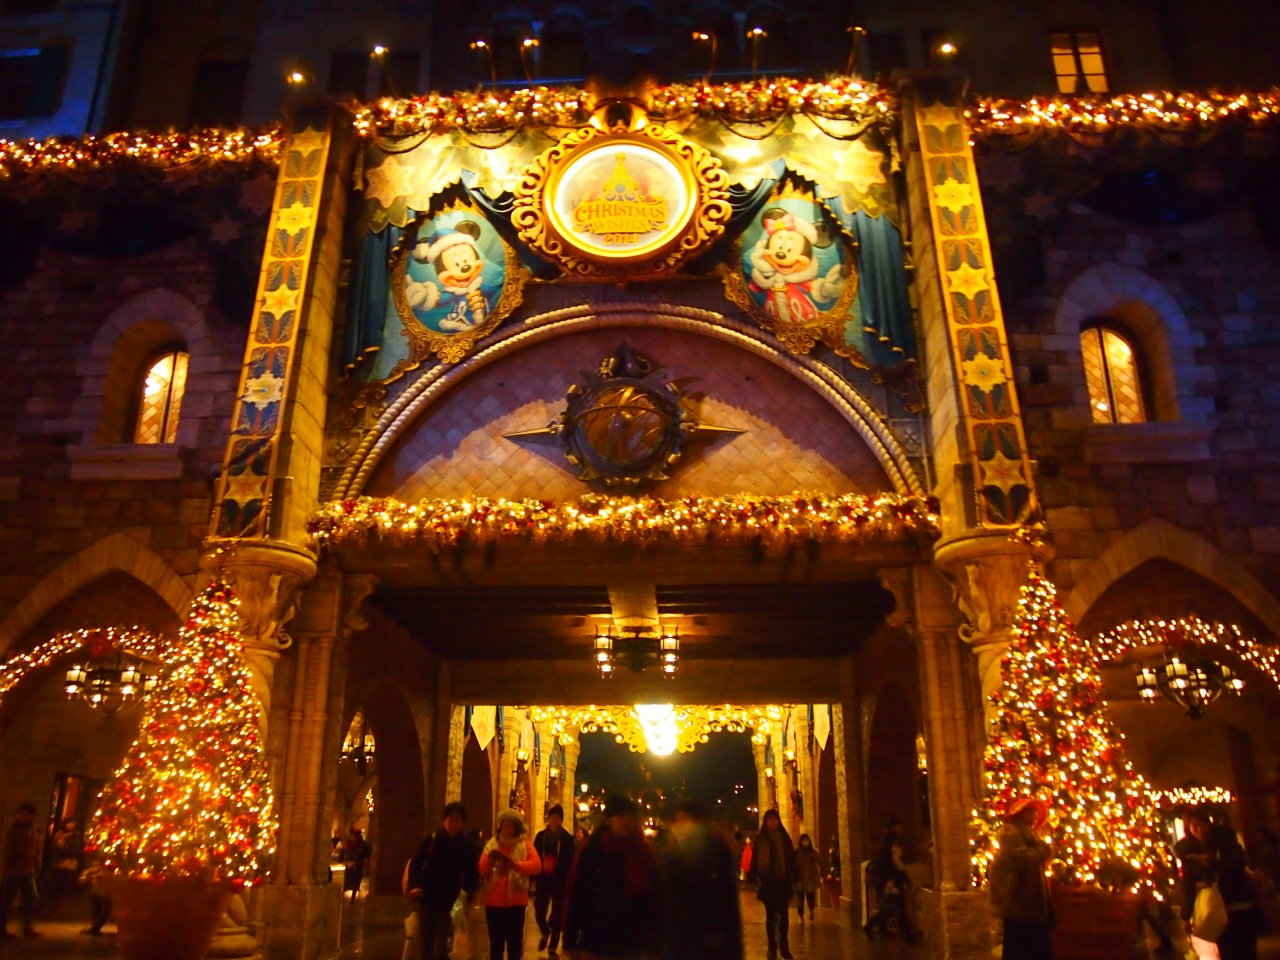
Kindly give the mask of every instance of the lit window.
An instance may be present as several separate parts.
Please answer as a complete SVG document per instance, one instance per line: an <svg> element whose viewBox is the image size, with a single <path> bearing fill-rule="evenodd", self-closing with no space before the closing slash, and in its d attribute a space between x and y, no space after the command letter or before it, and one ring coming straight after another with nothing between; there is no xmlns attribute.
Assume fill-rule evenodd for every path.
<svg viewBox="0 0 1280 960"><path fill-rule="evenodd" d="M1105 64L1099 32L1093 31L1063 30L1051 32L1050 37L1051 54L1059 92L1069 94L1090 92L1103 93L1109 91Z"/></svg>
<svg viewBox="0 0 1280 960"><path fill-rule="evenodd" d="M1124 335L1111 328L1096 326L1081 330L1081 345L1093 419L1094 423L1139 423L1146 421L1137 357L1134 350Z"/></svg>
<svg viewBox="0 0 1280 960"><path fill-rule="evenodd" d="M143 385L138 420L133 442L140 444L174 443L188 369L188 353L178 351L165 353L149 367Z"/></svg>

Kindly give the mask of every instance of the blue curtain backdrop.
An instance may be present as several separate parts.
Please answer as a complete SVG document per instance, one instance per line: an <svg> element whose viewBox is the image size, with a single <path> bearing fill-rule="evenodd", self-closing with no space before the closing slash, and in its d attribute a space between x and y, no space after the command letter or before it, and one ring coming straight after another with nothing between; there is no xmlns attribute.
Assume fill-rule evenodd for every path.
<svg viewBox="0 0 1280 960"><path fill-rule="evenodd" d="M915 358L916 352L901 233L887 217L872 218L860 209L848 214L839 196L825 201L832 212L854 236L859 246L859 290L860 312L867 337L868 359L877 364L891 365Z"/></svg>
<svg viewBox="0 0 1280 960"><path fill-rule="evenodd" d="M381 348L391 288L389 259L397 241L398 229L389 225L378 233L366 232L358 244L352 261L344 332L340 355L343 375L350 375L357 364L365 357Z"/></svg>
<svg viewBox="0 0 1280 960"><path fill-rule="evenodd" d="M859 248L859 289L854 315L860 316L865 335L867 359L878 365L893 365L917 357L900 231L887 217L872 218L860 209L849 214L838 196L825 201L829 209L856 238ZM399 230L388 226L379 233L368 233L360 240L353 258L341 355L343 373L350 374L363 358L381 348L390 295L390 257L399 236ZM773 170L754 189L730 188L732 209L730 234L754 217L786 170L781 159L773 163ZM514 199L509 193L492 200L473 186L476 174L463 170L463 183L471 197L497 225L508 228ZM692 272L706 272L728 256L730 241L722 240L688 265ZM533 256L521 249L522 260Z"/></svg>

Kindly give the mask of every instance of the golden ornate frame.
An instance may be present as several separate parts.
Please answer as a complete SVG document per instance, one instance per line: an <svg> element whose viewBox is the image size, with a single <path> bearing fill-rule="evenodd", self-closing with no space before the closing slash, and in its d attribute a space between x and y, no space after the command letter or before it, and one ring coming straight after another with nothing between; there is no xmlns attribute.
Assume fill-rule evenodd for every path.
<svg viewBox="0 0 1280 960"><path fill-rule="evenodd" d="M858 294L858 270L854 248L842 231L839 237L849 255L849 277L831 309L823 312L812 324L794 325L781 325L759 307L746 284L746 279L742 272L742 242L739 238L733 244L733 258L724 267L724 296L766 330L782 341L783 348L802 356L820 343L825 343L840 355L859 361L862 355L845 344L845 322L849 317L849 310Z"/></svg>
<svg viewBox="0 0 1280 960"><path fill-rule="evenodd" d="M470 203L460 201L443 209L420 215L404 228L401 240L390 257L392 297L410 344L408 356L398 362L387 377L388 381L397 379L407 371L415 368L433 353L444 363L457 363L472 351L478 341L493 331L522 302L524 286L530 275L512 247L500 237L505 255L503 287L496 303L482 324L469 331L453 334L442 334L431 330L418 321L406 298L404 284L409 252L421 226L436 216L455 210L464 210L483 216L482 212Z"/></svg>
<svg viewBox="0 0 1280 960"><path fill-rule="evenodd" d="M572 279L622 281L659 279L675 273L688 259L704 250L723 234L732 212L728 197L728 176L717 159L704 148L659 125L653 123L625 132L606 132L592 125L567 134L559 143L539 156L525 169L516 187L512 222L522 240L543 257L559 264ZM616 256L604 256L577 243L571 232L561 227L552 202L562 173L578 156L613 143L636 144L663 154L682 172L691 203L684 225L666 240Z"/></svg>
<svg viewBox="0 0 1280 960"><path fill-rule="evenodd" d="M774 729L783 723L787 705L709 705L676 705L674 710L679 752L688 753L709 742L710 734L718 732L744 732L751 729L753 743L765 744ZM574 742L574 729L584 733L604 732L613 735L616 742L627 746L631 752L643 753L649 750L643 728L634 707L614 705L592 705L577 707L531 707L531 717L534 722L548 724L552 735L562 746Z"/></svg>

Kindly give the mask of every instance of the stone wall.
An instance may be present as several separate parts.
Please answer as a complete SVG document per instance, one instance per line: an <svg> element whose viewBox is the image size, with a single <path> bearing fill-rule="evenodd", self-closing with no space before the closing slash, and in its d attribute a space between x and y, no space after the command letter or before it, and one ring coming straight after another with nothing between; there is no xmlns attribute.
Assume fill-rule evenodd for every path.
<svg viewBox="0 0 1280 960"><path fill-rule="evenodd" d="M1029 444L1038 466L1038 487L1058 549L1050 575L1068 591L1123 534L1156 517L1204 539L1226 559L1219 566L1252 574L1272 593L1280 589L1280 436L1275 427L1280 408L1280 391L1274 382L1280 359L1280 257L1264 244L1249 210L1234 208L1197 225L1130 225L1072 205L1065 224L1044 241L1047 281L1034 295L1007 305L1010 341ZM1102 270L1096 287L1114 283L1117 290L1084 290L1081 299L1116 305L1103 316L1123 323L1131 306L1184 315L1185 331L1175 317L1159 317L1170 334L1168 356L1158 346L1144 343L1150 380L1173 376L1182 407L1179 421L1101 427L1092 425L1078 339L1078 326L1062 322L1082 311L1063 295L1077 278L1104 263L1127 268Z"/></svg>
<svg viewBox="0 0 1280 960"><path fill-rule="evenodd" d="M6 620L31 589L72 557L111 534L120 533L143 550L119 546L114 553L144 555L160 581L176 572L189 591L195 580L201 543L208 530L212 485L220 469L244 345L245 330L240 320L227 318L214 304L215 264L204 244L192 239L145 256L106 259L64 255L42 249L30 274L18 287L0 293L0 356L5 360L0 385L0 648L12 641L43 611L26 610L11 624ZM120 387L109 378L113 349L137 324L158 322L185 342L191 357L186 397L181 410L177 444L144 450L105 445L99 435L105 395ZM141 369L126 381L140 390ZM78 586L70 575L66 593Z"/></svg>

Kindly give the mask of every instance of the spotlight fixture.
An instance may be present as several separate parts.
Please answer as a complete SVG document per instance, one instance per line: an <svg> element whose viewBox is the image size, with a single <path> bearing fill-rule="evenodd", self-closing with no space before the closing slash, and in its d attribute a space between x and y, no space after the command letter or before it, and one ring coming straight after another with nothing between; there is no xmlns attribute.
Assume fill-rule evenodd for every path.
<svg viewBox="0 0 1280 960"><path fill-rule="evenodd" d="M641 673L651 665L656 665L664 678L673 679L677 671L680 646L678 631L668 629L659 631L656 636L645 636L651 629L644 626L629 626L622 628L633 635L624 637L615 635L613 627L597 631L593 641L594 658L602 678L612 678L618 665L625 666L635 673Z"/></svg>

